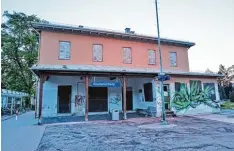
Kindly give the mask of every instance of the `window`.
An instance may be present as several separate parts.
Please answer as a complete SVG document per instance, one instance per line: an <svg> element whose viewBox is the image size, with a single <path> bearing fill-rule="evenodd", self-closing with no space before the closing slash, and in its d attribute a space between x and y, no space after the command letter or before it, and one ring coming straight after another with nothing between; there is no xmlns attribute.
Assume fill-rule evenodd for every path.
<svg viewBox="0 0 234 151"><path fill-rule="evenodd" d="M148 50L148 64L151 65L155 65L156 63L156 55L155 50Z"/></svg>
<svg viewBox="0 0 234 151"><path fill-rule="evenodd" d="M177 65L177 53L175 52L171 52L170 55L170 63L172 67L176 67Z"/></svg>
<svg viewBox="0 0 234 151"><path fill-rule="evenodd" d="M187 89L186 83L175 82L175 92L180 92L182 88L186 88Z"/></svg>
<svg viewBox="0 0 234 151"><path fill-rule="evenodd" d="M148 83L144 84L144 91L145 101L148 102L153 102L152 86L152 83Z"/></svg>
<svg viewBox="0 0 234 151"><path fill-rule="evenodd" d="M8 97L7 106L9 108L11 108L12 99L14 99L12 97Z"/></svg>
<svg viewBox="0 0 234 151"><path fill-rule="evenodd" d="M127 64L131 64L132 62L132 55L131 48L123 48L123 63Z"/></svg>
<svg viewBox="0 0 234 151"><path fill-rule="evenodd" d="M203 83L204 87L204 89L207 89L209 86L211 90L210 90L208 94L208 98L212 100L216 100L215 90L215 86L214 83Z"/></svg>
<svg viewBox="0 0 234 151"><path fill-rule="evenodd" d="M60 41L59 44L59 59L69 60L70 59L70 55L71 43L70 42Z"/></svg>
<svg viewBox="0 0 234 151"><path fill-rule="evenodd" d="M98 62L102 62L103 60L103 45L98 44L94 44L93 47L93 61Z"/></svg>
<svg viewBox="0 0 234 151"><path fill-rule="evenodd" d="M203 91L202 90L201 81L199 80L190 80L190 89L193 87L195 87L199 89L199 92Z"/></svg>

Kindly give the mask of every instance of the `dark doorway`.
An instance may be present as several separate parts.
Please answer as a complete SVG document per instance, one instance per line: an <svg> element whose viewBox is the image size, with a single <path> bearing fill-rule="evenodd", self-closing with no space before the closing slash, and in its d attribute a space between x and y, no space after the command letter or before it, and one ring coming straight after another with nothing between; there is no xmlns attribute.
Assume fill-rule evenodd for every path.
<svg viewBox="0 0 234 151"><path fill-rule="evenodd" d="M128 89L127 87L126 98L126 110L133 110L133 94L132 96L133 92L132 94L132 89L130 86Z"/></svg>
<svg viewBox="0 0 234 151"><path fill-rule="evenodd" d="M108 88L106 87L89 87L89 112L106 112L108 109L108 102L107 104L108 96Z"/></svg>
<svg viewBox="0 0 234 151"><path fill-rule="evenodd" d="M163 88L164 92L164 95L165 107L166 110L170 110L170 95L169 91L170 93L169 88L169 84L164 84Z"/></svg>
<svg viewBox="0 0 234 151"><path fill-rule="evenodd" d="M73 87L69 86L58 86L58 113L71 113L71 88Z"/></svg>
<svg viewBox="0 0 234 151"><path fill-rule="evenodd" d="M133 110L133 98L132 87L127 87L126 90L126 109L127 111L132 110ZM122 91L122 109L124 109L123 104L123 88Z"/></svg>

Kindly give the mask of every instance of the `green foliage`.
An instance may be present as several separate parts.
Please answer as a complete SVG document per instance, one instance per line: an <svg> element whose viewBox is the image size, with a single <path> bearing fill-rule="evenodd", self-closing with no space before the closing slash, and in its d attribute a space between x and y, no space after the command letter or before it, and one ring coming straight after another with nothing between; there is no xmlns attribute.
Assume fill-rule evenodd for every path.
<svg viewBox="0 0 234 151"><path fill-rule="evenodd" d="M234 65L230 66L232 67L225 68L224 64L219 66L219 72L217 73L224 75L224 77L218 79L219 91L221 99L229 99L229 96L232 91L232 84L231 82L234 78Z"/></svg>
<svg viewBox="0 0 234 151"><path fill-rule="evenodd" d="M34 94L34 89L33 87L35 83L36 79L33 75L29 68L34 65L37 61L38 49L38 45L37 36L30 26L30 22L40 22L41 20L34 15L27 16L26 14L22 13L15 12L11 13L4 11L3 17L6 21L1 24L1 29L2 51L1 56L2 68L1 70L2 74L2 81L7 89L26 92L30 94Z"/></svg>
<svg viewBox="0 0 234 151"><path fill-rule="evenodd" d="M222 105L221 103L221 108L224 109L234 109L234 103L233 103L229 101L225 101Z"/></svg>
<svg viewBox="0 0 234 151"><path fill-rule="evenodd" d="M208 95L212 89L212 87L206 87L202 92L199 88L199 86L197 82L196 82L191 85L190 91L189 93L185 86L182 86L180 91L179 92L175 92L174 96L172 100L172 108L173 106L176 110L178 112L182 110L186 110L190 108L190 107L195 108L201 104L204 104L214 108L218 108L219 107L217 103L217 102L212 101L208 96Z"/></svg>
<svg viewBox="0 0 234 151"><path fill-rule="evenodd" d="M234 91L231 92L229 97L231 102L234 102Z"/></svg>

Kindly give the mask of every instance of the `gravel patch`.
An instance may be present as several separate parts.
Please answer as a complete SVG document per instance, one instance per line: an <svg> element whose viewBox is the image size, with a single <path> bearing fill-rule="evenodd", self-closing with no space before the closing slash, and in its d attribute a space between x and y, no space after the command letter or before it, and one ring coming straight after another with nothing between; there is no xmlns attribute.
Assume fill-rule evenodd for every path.
<svg viewBox="0 0 234 151"><path fill-rule="evenodd" d="M234 151L234 124L228 124L226 123L190 117L178 117L168 119L169 124L176 124L176 127L169 129L142 129L137 127L142 124L159 122L159 119L155 118L141 118L124 121L119 121L108 123L97 122L82 124L64 125L48 126L45 131L44 135L38 147L38 151L108 151L112 150L117 151L130 151L128 150L137 151L196 151L200 150L205 151Z"/></svg>

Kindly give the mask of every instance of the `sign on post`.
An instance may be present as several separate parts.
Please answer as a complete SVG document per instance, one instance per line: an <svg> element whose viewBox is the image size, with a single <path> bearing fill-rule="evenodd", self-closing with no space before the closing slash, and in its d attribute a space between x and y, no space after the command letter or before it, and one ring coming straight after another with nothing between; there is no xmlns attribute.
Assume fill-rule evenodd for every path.
<svg viewBox="0 0 234 151"><path fill-rule="evenodd" d="M160 75L156 77L158 81L165 81L170 80L170 76L168 75Z"/></svg>

